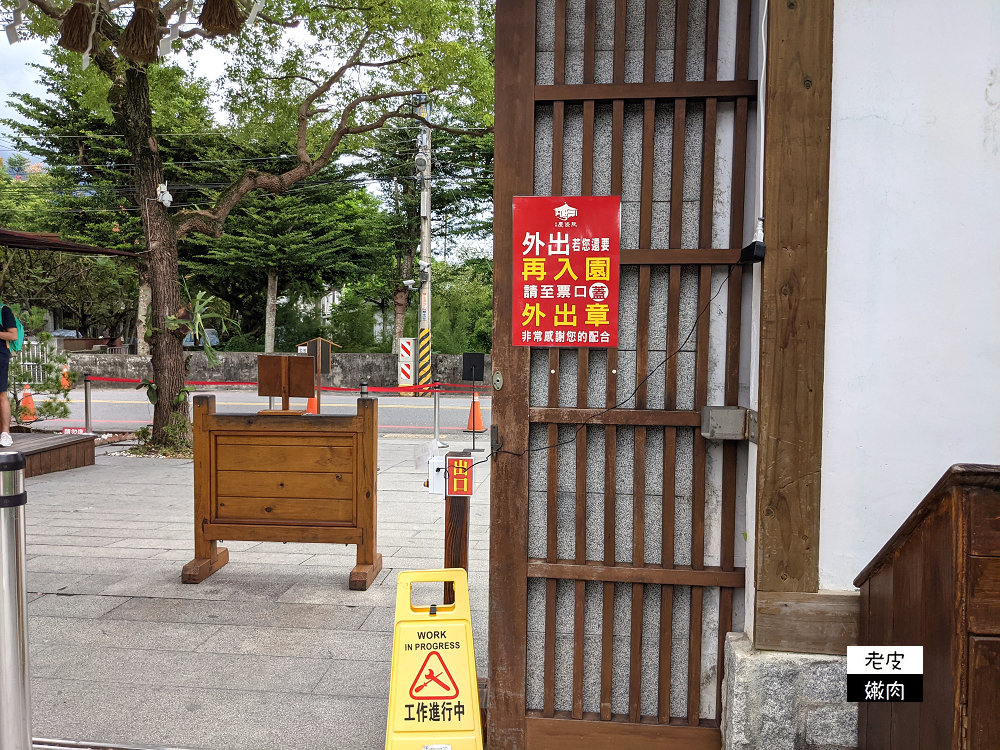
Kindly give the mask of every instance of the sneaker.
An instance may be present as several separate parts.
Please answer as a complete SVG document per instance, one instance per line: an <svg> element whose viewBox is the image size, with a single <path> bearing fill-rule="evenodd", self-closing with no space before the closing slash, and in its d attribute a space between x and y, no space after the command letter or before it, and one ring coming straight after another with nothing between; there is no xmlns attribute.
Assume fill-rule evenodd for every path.
<svg viewBox="0 0 1000 750"><path fill-rule="evenodd" d="M0 446L9 447L13 445L13 441L11 436L8 432L3 432L0 436Z"/></svg>

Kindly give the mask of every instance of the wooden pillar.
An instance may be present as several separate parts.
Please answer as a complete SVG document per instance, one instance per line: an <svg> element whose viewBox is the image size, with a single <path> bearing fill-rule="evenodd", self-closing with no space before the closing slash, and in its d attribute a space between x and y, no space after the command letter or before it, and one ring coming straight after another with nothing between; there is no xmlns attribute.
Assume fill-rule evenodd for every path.
<svg viewBox="0 0 1000 750"><path fill-rule="evenodd" d="M512 197L516 195L529 195L533 193L535 94L535 0L498 0L496 11L495 138L494 277L493 370L502 374L504 387L494 393L491 412L493 425L524 425L501 435L504 451L493 458L491 473L489 604L490 622L506 624L492 629L489 644L489 677L487 745L494 750L519 750L525 747L525 716L527 549L527 512L528 462L521 453L528 448L528 409L529 349L512 346L512 308L509 295L513 285Z"/></svg>
<svg viewBox="0 0 1000 750"><path fill-rule="evenodd" d="M843 646L826 644L826 636L810 625L831 617L838 622L851 613L842 598L819 595L820 492L828 226L834 0L791 0L770 4L768 12L765 127L764 132L764 211L767 254L762 271L758 462L757 467L755 646L797 651L837 651Z"/></svg>
<svg viewBox="0 0 1000 750"><path fill-rule="evenodd" d="M195 558L183 567L182 574L182 583L199 583L229 562L228 548L220 547L215 539L206 539L203 525L211 520L211 446L204 423L205 418L215 413L215 395L196 395L193 401L194 410L193 429L194 475L194 528Z"/></svg>
<svg viewBox="0 0 1000 750"><path fill-rule="evenodd" d="M362 540L357 547L357 563L350 575L348 587L352 590L366 590L371 586L382 567L382 556L377 551L376 531L377 527L377 469L377 398L358 398L357 414L363 419L363 428L357 453L359 466L357 474L358 480L364 483L358 491L357 524L362 531Z"/></svg>

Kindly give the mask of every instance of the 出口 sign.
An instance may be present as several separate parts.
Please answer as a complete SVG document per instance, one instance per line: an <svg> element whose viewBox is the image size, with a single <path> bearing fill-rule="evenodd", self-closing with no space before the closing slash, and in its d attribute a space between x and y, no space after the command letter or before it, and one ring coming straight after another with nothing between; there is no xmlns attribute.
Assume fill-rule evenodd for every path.
<svg viewBox="0 0 1000 750"><path fill-rule="evenodd" d="M514 197L513 202L514 267L513 272L513 345L520 346L616 347L618 330L620 211L620 198L616 196L556 196L552 197Z"/></svg>

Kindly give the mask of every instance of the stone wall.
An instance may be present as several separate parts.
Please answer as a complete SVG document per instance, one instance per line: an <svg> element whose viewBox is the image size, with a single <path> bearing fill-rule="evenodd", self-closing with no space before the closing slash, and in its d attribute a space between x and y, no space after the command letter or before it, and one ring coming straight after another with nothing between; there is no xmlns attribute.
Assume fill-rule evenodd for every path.
<svg viewBox="0 0 1000 750"><path fill-rule="evenodd" d="M363 379L374 387L392 387L396 385L396 355L377 353L334 353L332 360L331 374L323 377L323 385L335 387L357 387ZM257 378L256 353L220 352L218 366L211 367L204 352L195 352L188 355L188 381L255 382ZM71 353L70 368L75 371L96 376L139 380L153 375L149 356L90 353ZM437 354L432 356L432 378L448 383L462 383L462 355ZM128 387L127 384L96 381L94 387ZM487 353L485 370L488 378L491 371L491 358Z"/></svg>
<svg viewBox="0 0 1000 750"><path fill-rule="evenodd" d="M846 657L755 650L745 633L729 633L726 640L725 679L723 685L723 750L847 750L858 747L857 704L846 702Z"/></svg>

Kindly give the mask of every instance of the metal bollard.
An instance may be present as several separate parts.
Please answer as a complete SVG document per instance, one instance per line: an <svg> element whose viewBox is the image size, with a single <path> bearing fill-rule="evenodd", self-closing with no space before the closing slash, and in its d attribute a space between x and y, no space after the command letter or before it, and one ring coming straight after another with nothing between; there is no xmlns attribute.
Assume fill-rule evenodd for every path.
<svg viewBox="0 0 1000 750"><path fill-rule="evenodd" d="M87 434L93 434L92 423L92 400L90 375L85 373L84 378L85 414L85 429Z"/></svg>
<svg viewBox="0 0 1000 750"><path fill-rule="evenodd" d="M25 458L19 451L0 452L0 747L4 750L31 750L30 677L28 662L27 617L25 582L25 524L23 511L27 499L24 484Z"/></svg>
<svg viewBox="0 0 1000 750"><path fill-rule="evenodd" d="M361 381L360 386L360 395L363 399L368 397L368 381Z"/></svg>
<svg viewBox="0 0 1000 750"><path fill-rule="evenodd" d="M435 381L433 394L434 400L434 410L433 414L434 428L434 445L438 448L449 446L440 440L440 401L441 385L439 381Z"/></svg>

